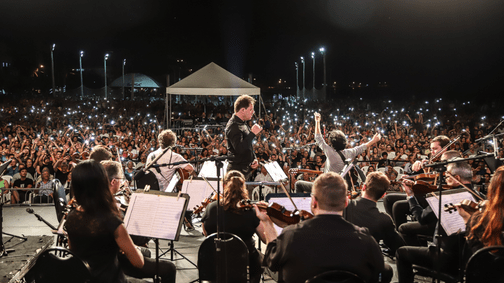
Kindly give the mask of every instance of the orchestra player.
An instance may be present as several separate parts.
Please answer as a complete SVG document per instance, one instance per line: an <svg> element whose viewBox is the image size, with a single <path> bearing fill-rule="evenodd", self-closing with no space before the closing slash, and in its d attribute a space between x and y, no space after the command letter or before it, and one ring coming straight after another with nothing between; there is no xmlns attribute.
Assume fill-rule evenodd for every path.
<svg viewBox="0 0 504 283"><path fill-rule="evenodd" d="M227 143L228 151L230 155L235 157L229 161L227 171L236 170L240 172L245 176L245 180L247 181L251 178L252 173L258 166L258 161L255 155L252 142L253 140L262 130L261 126L254 124L250 129L246 122L252 119L254 112L255 99L248 95L242 95L234 102L234 113L228 122L225 129L225 136Z"/></svg>
<svg viewBox="0 0 504 283"><path fill-rule="evenodd" d="M122 269L126 275L138 278L154 278L156 274L156 260L150 258L150 250L136 246L142 252L144 263L142 268L135 267L130 262L123 254L119 254L118 258ZM109 189L112 195L116 194L120 191L121 185L128 185L120 163L115 161L105 160L101 162L107 174L109 182ZM160 259L159 262L159 275L161 278L161 283L174 283L176 276L176 267L172 262ZM149 239L144 237L130 235L135 244L139 245L147 243ZM123 217L122 212L121 214L121 220Z"/></svg>
<svg viewBox="0 0 504 283"><path fill-rule="evenodd" d="M164 166L152 170L158 180L160 191L166 191L171 180L177 169L180 168L190 173L195 169L189 162L184 164ZM155 151L150 153L147 158L147 164L149 164L162 154L164 149L173 147L176 143L177 139L175 133L168 129L162 131L158 136L158 140L159 148ZM155 164L162 164L179 162L186 161L181 155L172 151L170 148L164 155L157 160Z"/></svg>
<svg viewBox="0 0 504 283"><path fill-rule="evenodd" d="M384 260L380 249L377 243L366 228L359 227L343 219L342 215L344 209L348 203L346 181L339 175L333 172L329 172L318 176L313 185L311 204L311 209L315 217L293 225L287 226L277 238L275 230L271 228L272 224L271 220L265 212L258 210L258 216L265 224L265 234L268 244L264 257L263 264L267 266L274 271L281 271L284 281L291 283L301 283L321 273L336 270L345 270L356 274L366 282L378 282L379 274L384 271Z"/></svg>
<svg viewBox="0 0 504 283"><path fill-rule="evenodd" d="M446 272L452 274L456 274L459 264L461 247L464 242L464 238L458 233L448 236L442 227L439 233L435 230L433 234L435 245L440 245L440 253L438 253L436 246L423 247L415 246L404 246L398 249L396 253L399 283L409 282L413 282L413 274L412 265L414 264L430 268L438 267L442 272ZM402 183L407 196L410 210L420 225L428 226L437 229L437 223L438 219L430 206L421 207L410 185L406 183ZM466 162L448 163L446 172L453 177L447 177L446 181L449 186L455 187L459 187L459 182L472 189L471 181L472 177L472 173L470 165ZM444 153L441 159L446 160L460 155L459 152L452 150ZM403 226L411 223L405 223L399 227L399 231L404 234ZM436 238L437 234L441 234L441 238Z"/></svg>
<svg viewBox="0 0 504 283"><path fill-rule="evenodd" d="M141 252L135 247L122 222L122 218L113 198L108 186L108 178L103 166L93 160L80 162L73 170L71 189L79 206L68 214L66 225L69 247L78 257L86 261L91 268L92 282L107 283L127 282L124 274L118 262L118 254L120 249L135 268L141 268L145 265Z"/></svg>
<svg viewBox="0 0 504 283"><path fill-rule="evenodd" d="M219 209L219 227L223 230L220 232L228 232L236 235L244 241L249 251L250 281L256 283L260 281L262 271L261 264L262 258L256 248L252 236L256 233L262 241L266 243L264 231L264 225L257 216L255 210L245 210L238 208L238 204L241 200L245 200L249 199L245 184L245 179L242 173L235 170L227 172L223 180L223 195L220 201L221 207L217 208L217 200L208 205L202 218L202 226L204 235L207 236L217 231L217 209Z"/></svg>
<svg viewBox="0 0 504 283"><path fill-rule="evenodd" d="M325 166L322 172L333 172L340 173L344 167L345 163L345 159L353 159L364 152L365 150L370 148L374 144L381 140L381 136L378 132L373 136L372 140L362 145L357 146L353 148L347 148L347 140L344 133L339 130L334 130L329 133L328 140L330 145L327 144L322 136L320 123L321 119L321 115L318 113L314 113L315 121L315 139L316 143L323 151L326 157ZM297 181L295 185L297 193L310 192L313 184L312 182L302 181Z"/></svg>
<svg viewBox="0 0 504 283"><path fill-rule="evenodd" d="M393 193L385 195L383 202L386 212L391 216L394 221L397 229L399 226L407 221L407 216L409 212L409 206L407 202L405 193ZM431 140L430 146L431 152L431 157L438 154L444 147L450 143L450 139L446 136L440 135ZM412 166L412 170L416 172L420 170L425 163L425 161L415 161Z"/></svg>
<svg viewBox="0 0 504 283"><path fill-rule="evenodd" d="M495 172L491 180L487 195L487 199L483 211L476 211L471 215L464 207L458 206L457 210L464 220L466 224L467 241L471 254L484 247L491 246L502 246L504 243L504 221L503 217L504 213L504 166L500 166Z"/></svg>

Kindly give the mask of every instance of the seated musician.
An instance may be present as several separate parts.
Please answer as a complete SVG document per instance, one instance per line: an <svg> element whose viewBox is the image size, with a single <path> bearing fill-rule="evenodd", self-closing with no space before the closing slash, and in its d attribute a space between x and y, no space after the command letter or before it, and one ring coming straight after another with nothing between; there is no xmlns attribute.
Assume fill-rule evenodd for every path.
<svg viewBox="0 0 504 283"><path fill-rule="evenodd" d="M160 191L166 191L171 180L177 169L181 168L191 173L195 168L189 163L171 166L166 166L157 168L152 170L156 177L159 183ZM149 154L147 158L147 164L150 164L154 159L158 157L162 154L163 150L169 147L173 147L176 143L177 139L176 135L170 129L164 130L158 135L158 140L159 148L155 151ZM186 161L180 154L176 153L169 149L161 158L156 161L156 164L174 163L177 162Z"/></svg>
<svg viewBox="0 0 504 283"><path fill-rule="evenodd" d="M417 235L432 236L437 223L436 219L431 219L420 216L421 218L417 216L422 214L414 212L419 209L416 205L426 209L427 213L431 212L431 208L426 203L425 194L417 194L408 186L404 186L405 188L408 200L407 201L410 208L410 212L415 217L416 221L404 223L399 226L398 230L402 235L408 245L413 245L417 246L422 244L418 239ZM447 172L454 175L451 177L447 177L445 178L447 185L453 188L462 188L461 183L468 187L472 190L472 185L471 181L472 177L472 172L469 165L465 162L460 162L462 163L449 164ZM451 150L446 152L441 156L441 160L446 160L460 156L459 151ZM414 201L415 206L411 206Z"/></svg>
<svg viewBox="0 0 504 283"><path fill-rule="evenodd" d="M150 258L150 251L147 249L138 247L136 248L142 251L144 263L143 267L138 268L131 264L130 262L124 254L119 254L118 258L122 269L126 275L138 278L154 278L156 274L156 260ZM109 189L112 195L113 196L119 192L121 185L127 185L127 181L124 175L121 164L118 162L109 160L101 161L102 166L104 167L108 177L109 183ZM159 274L162 283L175 282L176 268L172 262L160 259L159 262ZM130 235L135 245L144 245L150 240L147 238L138 236ZM121 212L121 220L125 215Z"/></svg>
<svg viewBox="0 0 504 283"><path fill-rule="evenodd" d="M439 233L442 237L439 240L436 236L437 232L433 232L435 245L440 245L440 252L438 255L436 246L423 247L415 246L405 246L398 249L396 254L399 282L413 282L413 274L412 265L415 264L430 268L439 267L442 272L447 272L452 274L456 274L460 257L461 244L465 241L459 234L455 234L448 236L442 227ZM419 205L418 201L409 185L402 184L406 192L411 212L415 217L420 225L427 225L437 230L437 218L430 206L423 208ZM459 183L456 180L472 189L471 183L472 173L470 166L467 162L461 162L457 163L450 163L447 167L447 172L454 177L445 178L448 185L454 187L459 187ZM442 159L449 159L447 156L459 154L457 151L449 151L443 154ZM404 236L405 230L403 226L410 223L407 223L400 226L399 230ZM408 242L409 237L405 236L405 240Z"/></svg>
<svg viewBox="0 0 504 283"><path fill-rule="evenodd" d="M263 224L258 218L253 210L244 211L239 209L237 205L240 201L248 199L248 193L246 189L244 176L240 171L232 170L227 172L223 180L223 196L220 201L221 207L217 207L216 200L208 205L202 218L202 223L203 233L207 236L217 231L217 209L219 209L219 216L220 220L219 225L221 232L227 232L235 234L245 242L249 251L250 281L255 283L259 282L262 274L261 261L261 256L254 245L253 234L256 233L263 242L265 242L264 233L264 228Z"/></svg>
<svg viewBox="0 0 504 283"><path fill-rule="evenodd" d="M370 234L367 228L362 228L346 221L342 218L343 211L348 203L346 181L338 174L331 172L318 176L313 185L311 204L311 209L315 217L297 224L286 227L278 237L273 227L271 220L265 212L258 210L258 216L265 224L265 234L268 244L265 254L263 264L267 266L274 271L281 271L283 280L290 283L300 283L321 273L334 270L345 270L356 274L366 282L377 282L380 273L384 271L384 260L380 249L376 241Z"/></svg>
<svg viewBox="0 0 504 283"><path fill-rule="evenodd" d="M104 146L102 145L98 145L94 147L90 154L89 159L92 159L96 161L96 162L100 162L104 160L111 160L113 156L112 155L110 151Z"/></svg>
<svg viewBox="0 0 504 283"><path fill-rule="evenodd" d="M390 216L385 213L379 212L376 203L384 195L390 184L390 183L385 174L381 172L372 172L367 177L366 182L362 190L362 196L350 201L344 212L344 218L348 221L358 226L368 228L370 233L378 243L381 239L390 250L390 254L395 255L396 250L405 244L404 240L396 230L393 222ZM390 279L385 281L383 277L381 282L389 282L392 276L392 273L390 273ZM390 268L386 263L386 267Z"/></svg>
<svg viewBox="0 0 504 283"><path fill-rule="evenodd" d="M386 195L383 201L385 210L392 218L395 223L397 230L401 224L406 223L409 212L409 206L406 197L406 193L391 193ZM438 155L444 147L450 143L450 139L443 135L435 137L430 144L431 156ZM422 167L426 161L415 161L411 167L414 172L417 172L422 169Z"/></svg>
<svg viewBox="0 0 504 283"><path fill-rule="evenodd" d="M136 249L122 222L122 218L109 189L107 175L103 167L93 160L80 162L73 171L71 189L79 206L68 214L65 226L68 233L68 242L70 250L90 265L92 278L92 282L106 283L127 282L124 274L120 267L118 260L119 249L123 252L132 265L138 268L142 268L144 264L143 256L140 251Z"/></svg>
<svg viewBox="0 0 504 283"><path fill-rule="evenodd" d="M471 254L484 247L491 246L500 246L504 245L504 222L503 218L504 212L504 166L501 166L496 170L492 179L488 190L487 201L483 212L477 211L471 215L470 212L463 207L457 209L466 223L467 243L470 249Z"/></svg>
<svg viewBox="0 0 504 283"><path fill-rule="evenodd" d="M353 148L347 148L347 140L344 133L339 130L334 130L329 133L328 138L330 145L326 143L322 135L320 126L321 116L319 113L315 113L315 140L317 144L323 151L326 157L325 165L322 171L325 172L333 172L340 173L344 167L345 163L345 159L353 159L364 152L365 150L370 148L370 147L381 139L381 135L378 133L373 136L372 140L362 145L357 146ZM302 181L297 181L295 185L296 189L296 192L311 192L312 182Z"/></svg>

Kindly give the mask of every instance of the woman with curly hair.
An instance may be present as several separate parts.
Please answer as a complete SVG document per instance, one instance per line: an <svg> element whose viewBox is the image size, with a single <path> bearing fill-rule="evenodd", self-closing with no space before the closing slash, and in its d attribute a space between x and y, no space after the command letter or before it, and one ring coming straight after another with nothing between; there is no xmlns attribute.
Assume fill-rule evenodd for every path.
<svg viewBox="0 0 504 283"><path fill-rule="evenodd" d="M502 245L504 244L504 238L503 233L504 229L504 166L500 166L495 172L493 177L490 182L488 190L486 205L484 211L477 211L471 215L464 208L458 210L466 223L467 242L472 252L473 253L484 247Z"/></svg>
<svg viewBox="0 0 504 283"><path fill-rule="evenodd" d="M246 189L244 175L238 171L233 170L226 173L223 182L223 195L220 200L220 207L217 206L217 202L215 201L207 206L205 213L202 218L203 225L202 225L205 236L209 235L217 231L217 209L219 216L219 228L220 232L228 232L236 235L242 239L247 245L249 252L250 282L259 282L262 271L261 264L261 256L257 250L252 236L256 233L263 242L266 243L263 224L259 219L254 210L245 210L238 208L238 203L242 200L248 200L248 193Z"/></svg>

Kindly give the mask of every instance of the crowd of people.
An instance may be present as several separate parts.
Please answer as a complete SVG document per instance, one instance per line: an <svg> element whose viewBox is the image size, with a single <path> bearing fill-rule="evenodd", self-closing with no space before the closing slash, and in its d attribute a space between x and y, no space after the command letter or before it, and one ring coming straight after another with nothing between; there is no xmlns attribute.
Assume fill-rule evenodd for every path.
<svg viewBox="0 0 504 283"><path fill-rule="evenodd" d="M164 157L163 162L185 160L194 161L194 165L180 164L176 167L198 172L202 165L196 161L213 156L232 155L224 181L223 202L210 204L203 215L203 233L214 233L217 222L224 221L224 230L243 237L249 251L251 281L259 283L262 265L280 271L286 282L301 282L331 268L337 268L355 273L366 282L389 282L393 274L392 268L385 263L378 243L381 239L396 257L399 282L413 282L413 264L438 269L454 274L461 259L456 246L465 240L460 233L451 235L436 227L437 220L431 208L423 203L427 195L413 191L415 185L403 180L404 193L387 194L384 203L387 214L378 211L375 203L393 188L391 184L403 174L413 174L423 169L427 159L439 155L441 160L472 156L497 149L498 158L504 157L501 140L496 147L485 139L497 124L498 119L492 116L475 117L472 105L458 110L441 100L424 101L421 107L386 101L367 101L351 98L337 105L289 98L273 100L262 105L264 111L260 118L255 112L255 99L245 95L234 101L234 108L225 98L209 103L183 103L173 106L178 112L171 113L175 124L188 121L195 126L166 129L163 103L154 99L145 100L143 108L130 102L79 100L45 101L21 100L3 105L0 114L5 124L1 129L1 159L7 163L6 176L0 184L4 188L34 188L34 202L50 202L55 180L71 190L79 206L70 213L67 224L70 249L92 262L93 276L105 282L125 282L124 273L130 272L140 279L154 275L153 262L140 251L121 223L123 216L113 200L125 178L129 183L146 163ZM488 209L471 215L461 206L458 211L467 225L467 232L471 253L484 246L502 244L502 166L491 179L492 172L485 161L470 161L447 165L446 183L456 189L464 187L473 194L484 199L488 189ZM290 188L300 192L310 192L312 218L287 227L279 235L273 225L271 215L255 206L253 211L242 213L237 207L238 201L251 197L245 185L247 180L264 178L267 174L262 163L275 160L287 172L303 172L290 181ZM174 173L175 167L153 170L161 190L165 190ZM365 179L358 171L348 176L342 173L348 159L355 159L364 170ZM163 282L175 282L175 265L165 261L162 276ZM29 194L24 190L12 190L11 203L28 201ZM268 245L263 259L254 247L253 234ZM96 258L94 242L105 240L107 257ZM429 236L442 248L436 251L419 241L418 235ZM354 178L357 185L361 185L362 195L355 199L348 198L348 190L354 190ZM116 259L120 250L124 262L119 265ZM81 219L87 219L97 225L83 225ZM225 218L218 220L216 211L223 211ZM309 170L325 172L316 178ZM402 221L410 214L413 221Z"/></svg>
<svg viewBox="0 0 504 283"><path fill-rule="evenodd" d="M493 145L475 141L489 133L496 125L498 117L475 116L475 106L466 101L458 109L451 103L446 103L441 99L423 101L419 107L412 103L352 98L333 104L290 98L281 98L263 104L261 117L254 116L247 122L251 127L255 122L263 128L254 141L253 147L259 162L276 161L287 171L291 168L321 170L327 158L315 144L314 112L319 112L321 116L321 132L324 137L333 129L340 129L348 138L348 148L363 144L371 140L374 133L381 133L381 140L357 156L360 166L367 173L379 170L384 171L391 181L411 172L413 161L429 156L429 138L442 134L454 139L464 133L452 147L463 151L465 156L475 155L480 151L493 152ZM26 168L35 188L40 182L45 168L49 169L49 178L56 178L64 185L71 176L71 171L79 161L87 159L91 150L97 145L107 146L123 165L126 177L130 182L138 169L142 167L150 153L156 150L157 136L162 129L166 128L164 103L160 99L150 98L146 100L127 102L87 99L12 99L3 104L0 113L3 125L0 129L0 157L3 162L12 160L6 174L14 177L10 182L5 181L3 186L13 186L22 168ZM233 111L231 101L225 98L219 98L206 103L193 101L181 102L172 106L172 126L180 125L179 120L191 121L192 127L173 128L178 137L175 151L191 162L212 156L228 154L224 128ZM484 162L476 161L472 163L474 184L489 185L490 175ZM314 175L300 174L298 179L313 180ZM504 152L501 142L498 154L503 158ZM253 177L262 172L260 167L252 172ZM195 164L196 172L201 168L201 164ZM15 198L23 200L24 195Z"/></svg>

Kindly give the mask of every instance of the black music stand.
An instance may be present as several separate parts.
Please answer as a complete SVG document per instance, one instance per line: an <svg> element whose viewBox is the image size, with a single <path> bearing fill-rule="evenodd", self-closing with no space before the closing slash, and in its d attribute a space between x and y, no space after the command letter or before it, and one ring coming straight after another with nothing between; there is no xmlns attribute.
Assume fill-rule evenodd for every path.
<svg viewBox="0 0 504 283"><path fill-rule="evenodd" d="M153 238L156 245L156 275L155 282L159 283L159 258L163 255L159 256L159 239L169 240L172 253L172 262L173 260L173 252L175 252L194 265L190 260L174 249L173 241L178 241L180 234L189 197L187 194L168 193L155 191L155 192L148 191L132 194L130 201L128 210L124 219L125 226L129 234ZM145 218L144 214L150 214L160 212L153 217ZM179 222L175 225L170 225L175 217ZM164 209L169 205L171 209Z"/></svg>

